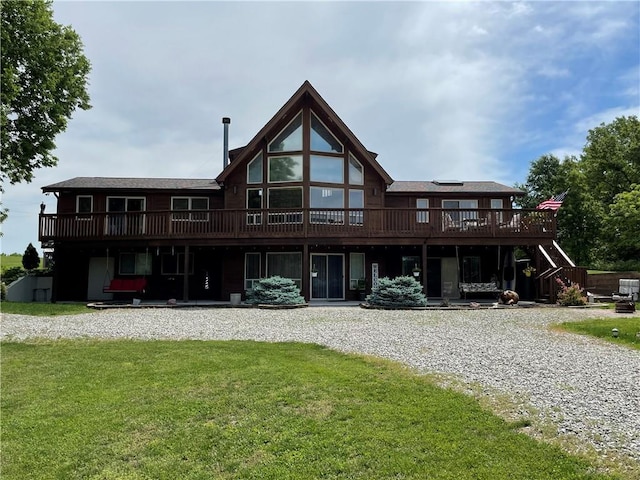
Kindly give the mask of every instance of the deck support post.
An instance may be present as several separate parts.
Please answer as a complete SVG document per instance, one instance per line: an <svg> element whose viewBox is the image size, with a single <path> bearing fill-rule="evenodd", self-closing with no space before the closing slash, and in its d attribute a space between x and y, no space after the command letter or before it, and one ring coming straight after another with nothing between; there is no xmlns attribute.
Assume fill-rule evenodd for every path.
<svg viewBox="0 0 640 480"><path fill-rule="evenodd" d="M189 258L189 246L185 244L184 251L184 264L183 269L184 267L183 286L183 301L188 303L189 297L189 263L190 265Z"/></svg>

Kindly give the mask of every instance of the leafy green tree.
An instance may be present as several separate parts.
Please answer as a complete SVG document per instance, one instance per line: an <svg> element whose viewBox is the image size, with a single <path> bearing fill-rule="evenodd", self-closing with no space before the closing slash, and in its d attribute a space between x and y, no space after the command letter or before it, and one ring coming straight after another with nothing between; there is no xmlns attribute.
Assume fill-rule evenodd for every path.
<svg viewBox="0 0 640 480"><path fill-rule="evenodd" d="M40 263L40 258L38 253L34 246L30 242L26 249L22 258L22 264L25 270L31 271L39 267Z"/></svg>
<svg viewBox="0 0 640 480"><path fill-rule="evenodd" d="M623 260L630 259L635 259L637 262L636 269L640 264L640 184L632 184L630 190L616 195L613 202L610 207L608 222L608 244L611 250L618 253L618 257Z"/></svg>
<svg viewBox="0 0 640 480"><path fill-rule="evenodd" d="M581 166L586 176L587 186L601 201L606 206L613 204L615 196L622 192L630 191L632 184L640 184L640 122L637 116L619 117L609 124L603 124L589 131L581 159Z"/></svg>
<svg viewBox="0 0 640 480"><path fill-rule="evenodd" d="M1 99L0 132L0 191L7 179L11 184L31 181L35 169L55 166L58 160L53 154L55 136L66 129L68 120L76 108L90 109L89 98L86 87L91 65L83 53L81 39L75 31L54 21L51 0L3 0L0 4L0 30L1 76L0 95Z"/></svg>

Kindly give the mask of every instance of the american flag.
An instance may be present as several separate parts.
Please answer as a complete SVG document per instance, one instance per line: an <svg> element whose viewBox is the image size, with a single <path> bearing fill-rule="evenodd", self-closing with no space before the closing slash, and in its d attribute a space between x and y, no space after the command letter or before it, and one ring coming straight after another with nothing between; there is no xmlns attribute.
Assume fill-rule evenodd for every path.
<svg viewBox="0 0 640 480"><path fill-rule="evenodd" d="M555 196L550 197L550 199L544 201L539 204L535 209L544 210L551 210L555 211L559 209L568 192L568 190Z"/></svg>

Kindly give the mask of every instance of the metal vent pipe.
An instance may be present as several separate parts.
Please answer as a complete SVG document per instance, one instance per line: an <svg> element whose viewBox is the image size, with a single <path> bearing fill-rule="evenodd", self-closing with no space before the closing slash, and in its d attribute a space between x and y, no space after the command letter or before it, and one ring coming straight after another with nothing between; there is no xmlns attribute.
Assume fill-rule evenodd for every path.
<svg viewBox="0 0 640 480"><path fill-rule="evenodd" d="M231 119L228 117L223 117L222 122L224 130L223 137L223 168L227 167L229 163L229 147L228 143L229 127L230 122L231 124Z"/></svg>

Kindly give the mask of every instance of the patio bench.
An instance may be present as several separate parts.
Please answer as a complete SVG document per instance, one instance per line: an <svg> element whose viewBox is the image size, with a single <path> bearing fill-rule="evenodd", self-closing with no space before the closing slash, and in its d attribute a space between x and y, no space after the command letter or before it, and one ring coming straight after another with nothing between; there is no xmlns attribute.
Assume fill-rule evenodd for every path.
<svg viewBox="0 0 640 480"><path fill-rule="evenodd" d="M147 284L147 280L144 278L117 278L111 280L108 286L104 287L103 290L104 293L142 293L145 291Z"/></svg>
<svg viewBox="0 0 640 480"><path fill-rule="evenodd" d="M497 287L495 283L491 282L474 282L470 283L460 283L459 288L460 292L466 300L468 293L486 293L497 294L502 293L503 290Z"/></svg>

